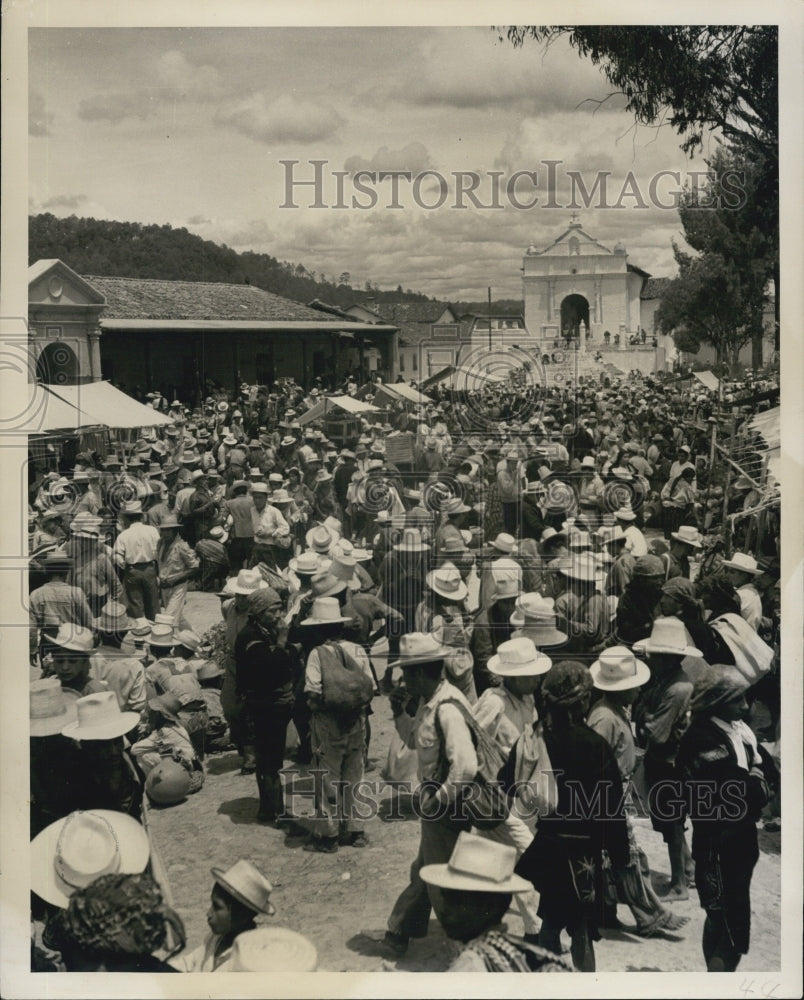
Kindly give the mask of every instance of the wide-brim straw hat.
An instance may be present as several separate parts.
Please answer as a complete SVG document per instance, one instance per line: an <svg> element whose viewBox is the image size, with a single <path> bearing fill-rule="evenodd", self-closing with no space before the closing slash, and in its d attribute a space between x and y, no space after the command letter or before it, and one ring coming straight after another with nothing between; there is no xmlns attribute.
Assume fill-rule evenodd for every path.
<svg viewBox="0 0 804 1000"><path fill-rule="evenodd" d="M102 809L94 809L84 813L73 813L50 824L33 839L30 849L31 869L31 888L40 898L53 905L64 909L68 908L70 896L81 886L71 884L62 875L67 874L63 857L63 835L68 822L73 826L81 822L80 817L87 816L96 821L101 834L104 828L110 830L108 860L101 871L79 873L78 879L71 873L71 881L80 881L86 884L110 870L117 873L134 874L145 871L150 855L150 844L147 833L138 821L124 813ZM88 836L80 839L77 848L92 851L92 839L100 841L96 830L95 838Z"/></svg>
<svg viewBox="0 0 804 1000"><path fill-rule="evenodd" d="M228 966L231 972L277 973L290 972L312 972L316 970L318 957L315 945L302 934L284 927L260 926L251 930L238 934L234 942Z"/></svg>
<svg viewBox="0 0 804 1000"><path fill-rule="evenodd" d="M67 724L61 731L62 735L78 741L91 740L105 740L118 738L132 730L141 720L138 712L122 712L118 703L116 694L112 691L99 691L80 698L76 701L76 720Z"/></svg>
<svg viewBox="0 0 804 1000"><path fill-rule="evenodd" d="M233 897L254 912L272 915L276 912L270 900L272 885L253 864L241 858L227 870L219 867L212 868L211 872L215 881Z"/></svg>
<svg viewBox="0 0 804 1000"><path fill-rule="evenodd" d="M595 688L604 691L614 691L627 690L644 685L651 678L650 670L646 664L640 660L626 647L615 646L604 650L590 668L590 672Z"/></svg>
<svg viewBox="0 0 804 1000"><path fill-rule="evenodd" d="M312 605L310 616L299 623L304 626L318 626L350 622L351 618L340 614L340 606L336 597L321 596L315 598Z"/></svg>
<svg viewBox="0 0 804 1000"><path fill-rule="evenodd" d="M445 864L433 864L422 867L419 874L423 881L442 888L469 891L515 893L532 889L531 883L513 872L517 853L515 847L465 832L460 832L449 861Z"/></svg>
<svg viewBox="0 0 804 1000"><path fill-rule="evenodd" d="M499 646L496 654L490 657L487 664L488 671L500 677L528 677L537 676L548 672L552 665L551 659L537 649L534 643L527 636L518 636L510 639Z"/></svg>
<svg viewBox="0 0 804 1000"><path fill-rule="evenodd" d="M700 650L693 646L686 628L681 620L674 616L668 616L655 619L650 637L632 643L633 652L638 655L657 653L664 653L680 657L693 657L702 658L703 654Z"/></svg>
<svg viewBox="0 0 804 1000"><path fill-rule="evenodd" d="M237 577L228 579L224 587L224 592L235 595L238 594L248 595L260 589L265 589L268 585L256 568L252 570L242 570L238 573Z"/></svg>
<svg viewBox="0 0 804 1000"><path fill-rule="evenodd" d="M388 664L389 668L397 666L402 667L444 659L450 654L451 648L440 644L432 635L424 633L410 633L401 637L399 645L399 655L398 659Z"/></svg>
<svg viewBox="0 0 804 1000"><path fill-rule="evenodd" d="M430 545L422 541L422 537L420 531L414 528L407 528L403 530L401 538L393 547L395 551L418 553L428 552L430 549Z"/></svg>
<svg viewBox="0 0 804 1000"><path fill-rule="evenodd" d="M735 552L731 559L723 561L722 566L725 568L737 570L754 576L762 574L762 570L758 565L753 556L740 552Z"/></svg>
<svg viewBox="0 0 804 1000"><path fill-rule="evenodd" d="M695 548L701 548L703 543L700 533L695 526L681 525L676 532L671 532L671 537L678 541Z"/></svg>
<svg viewBox="0 0 804 1000"><path fill-rule="evenodd" d="M124 632L134 626L134 619L129 617L123 604L115 601L111 601L102 607L100 615L93 620L93 625L96 630L108 633Z"/></svg>
<svg viewBox="0 0 804 1000"><path fill-rule="evenodd" d="M426 584L437 594L445 599L460 602L466 599L468 595L468 588L461 578L458 568L451 563L446 563L426 574Z"/></svg>
<svg viewBox="0 0 804 1000"><path fill-rule="evenodd" d="M64 727L76 721L77 717L76 703L80 695L74 690L62 687L58 679L54 677L36 679L30 683L29 736L34 737L43 737L61 734Z"/></svg>

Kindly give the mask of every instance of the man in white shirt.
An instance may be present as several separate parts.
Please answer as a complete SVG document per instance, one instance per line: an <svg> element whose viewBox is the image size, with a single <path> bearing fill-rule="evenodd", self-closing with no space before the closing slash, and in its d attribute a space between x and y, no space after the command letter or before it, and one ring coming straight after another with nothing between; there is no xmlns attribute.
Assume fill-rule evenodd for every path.
<svg viewBox="0 0 804 1000"><path fill-rule="evenodd" d="M459 690L443 678L443 661L447 651L430 634L412 633L400 639L400 658L397 664L403 668L404 686L392 692L391 700L397 731L409 747L417 750L419 778L430 790L422 794L418 788L413 798L421 818L421 835L418 855L411 867L410 883L397 900L388 921L388 928L382 939L385 946L396 956L406 953L410 937L426 937L431 906L438 916L443 904L439 889L424 884L419 873L423 866L448 862L460 831L469 827L452 817L458 788L477 777L478 761L471 733L463 713L473 714L471 707ZM440 746L442 738L448 767L446 776L439 774ZM440 787L433 793L433 782L441 780Z"/></svg>
<svg viewBox="0 0 804 1000"><path fill-rule="evenodd" d="M152 620L161 609L156 554L160 536L157 528L144 523L141 501L135 501L125 505L121 513L128 525L119 535L114 547L114 558L117 565L123 569L123 583L127 612L133 618L145 617Z"/></svg>
<svg viewBox="0 0 804 1000"><path fill-rule="evenodd" d="M634 523L636 515L630 505L615 511L614 515L616 524L620 526L626 537L626 549L635 559L648 554L647 542L642 532Z"/></svg>
<svg viewBox="0 0 804 1000"><path fill-rule="evenodd" d="M753 556L740 552L735 552L731 560L724 561L723 566L726 571L727 578L735 588L741 604L741 615L753 629L758 630L763 616L760 594L754 585L754 581L761 573L757 563Z"/></svg>
<svg viewBox="0 0 804 1000"><path fill-rule="evenodd" d="M255 565L260 562L273 560L273 547L278 540L290 538L290 526L278 508L268 503L269 488L267 484L258 482L253 484L251 490L251 496L254 507L252 514L254 533L254 546L252 552L251 564Z"/></svg>

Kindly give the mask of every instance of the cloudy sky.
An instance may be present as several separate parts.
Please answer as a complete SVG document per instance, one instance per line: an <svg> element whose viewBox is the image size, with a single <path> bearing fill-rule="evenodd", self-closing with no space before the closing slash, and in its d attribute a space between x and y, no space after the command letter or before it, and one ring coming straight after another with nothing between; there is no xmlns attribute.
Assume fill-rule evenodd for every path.
<svg viewBox="0 0 804 1000"><path fill-rule="evenodd" d="M609 92L601 72L563 45L512 47L489 28L217 28L33 29L29 34L29 211L173 225L241 251L265 252L332 277L348 271L355 286L369 279L383 288L399 285L445 299L482 299L489 284L495 296L521 296L520 261L528 244L544 247L563 231L571 216L569 171L577 171L589 191L599 171L607 171L608 208L579 211L585 229L605 244L625 243L631 262L658 276L674 273L671 240L681 235L677 212L653 206L649 181L660 171L701 170L704 162L686 159L672 130L637 128L617 98L598 104ZM435 171L446 179L443 191L434 173L422 178L415 194L412 181L400 176L395 208L390 178L362 182L377 194L374 208L352 207L352 197L365 206L371 198L355 189L356 171ZM297 160L294 179L313 179L312 160L323 160L323 208L315 208L313 187L294 188L296 208L284 207L289 170L282 160ZM478 173L477 198L484 207L496 201L502 208L475 208L466 196L460 209L455 171ZM532 209L514 207L507 188L516 171L536 171L537 180L520 176L512 192L521 205L540 199ZM664 176L655 189L655 199L669 205L676 181ZM549 187L547 160L557 161L554 190ZM620 197L630 171L631 191Z"/></svg>

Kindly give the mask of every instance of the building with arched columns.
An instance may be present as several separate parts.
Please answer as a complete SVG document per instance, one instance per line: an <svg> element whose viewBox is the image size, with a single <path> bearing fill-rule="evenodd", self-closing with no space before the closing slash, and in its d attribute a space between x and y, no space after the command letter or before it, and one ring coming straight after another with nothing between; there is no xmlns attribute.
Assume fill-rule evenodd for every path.
<svg viewBox="0 0 804 1000"><path fill-rule="evenodd" d="M608 248L587 233L574 216L569 226L552 244L541 250L532 244L527 250L522 264L525 324L531 336L546 347L570 337L580 340L580 347L593 349L616 340L624 349L632 335L639 335L643 326L651 335L652 315L649 323L642 315L642 293L650 276L647 272L629 262L625 247L619 242L612 248Z"/></svg>

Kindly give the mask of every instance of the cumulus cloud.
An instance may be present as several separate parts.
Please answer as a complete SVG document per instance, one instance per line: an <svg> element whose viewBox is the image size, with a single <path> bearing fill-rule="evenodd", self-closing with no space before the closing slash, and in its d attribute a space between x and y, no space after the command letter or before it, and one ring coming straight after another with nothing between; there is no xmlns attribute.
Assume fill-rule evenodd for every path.
<svg viewBox="0 0 804 1000"><path fill-rule="evenodd" d="M386 146L380 147L369 160L356 154L348 158L344 164L344 169L353 174L362 170L378 173L407 172L417 174L433 166L432 159L427 149L421 142L416 141L410 143L399 149L393 150Z"/></svg>
<svg viewBox="0 0 804 1000"><path fill-rule="evenodd" d="M29 95L28 109L29 123L28 130L31 137L45 137L50 135L50 131L54 118L53 114L48 111L43 95L37 91L31 91Z"/></svg>
<svg viewBox="0 0 804 1000"><path fill-rule="evenodd" d="M200 100L213 99L222 95L225 89L219 70L211 65L197 65L189 62L184 54L176 49L164 52L159 58L156 77L161 90L168 96L190 100Z"/></svg>
<svg viewBox="0 0 804 1000"><path fill-rule="evenodd" d="M272 100L264 93L258 92L220 108L215 115L216 123L233 129L257 141L268 144L280 142L293 142L310 143L333 137L345 124L345 120L329 102L300 99L288 94L283 94Z"/></svg>
<svg viewBox="0 0 804 1000"><path fill-rule="evenodd" d="M99 93L80 101L78 114L83 120L116 122L129 118L145 119L167 101L178 102L205 101L218 99L226 93L226 88L218 69L212 65L191 63L179 50L169 50L160 54L148 74L148 85L134 88L128 91L115 91Z"/></svg>
<svg viewBox="0 0 804 1000"><path fill-rule="evenodd" d="M230 226L224 231L223 240L230 248L247 250L252 249L258 252L264 252L273 242L275 238L274 232L269 226L265 219L253 219L244 224Z"/></svg>
<svg viewBox="0 0 804 1000"><path fill-rule="evenodd" d="M187 219L187 225L199 226L211 224L211 219L202 214L195 214Z"/></svg>
<svg viewBox="0 0 804 1000"><path fill-rule="evenodd" d="M572 111L579 107L590 112L597 107L605 111L623 109L623 99L608 96L611 90L602 75L590 62L582 60L562 39L547 50L533 43L527 43L517 51L507 41L501 43L494 32L483 29L461 32L460 45L455 44L455 29L434 29L421 41L416 58L407 60L366 95L368 100L383 101L392 97L411 104L433 107L446 105L456 109L498 108L523 110L535 116L542 116L559 110Z"/></svg>

